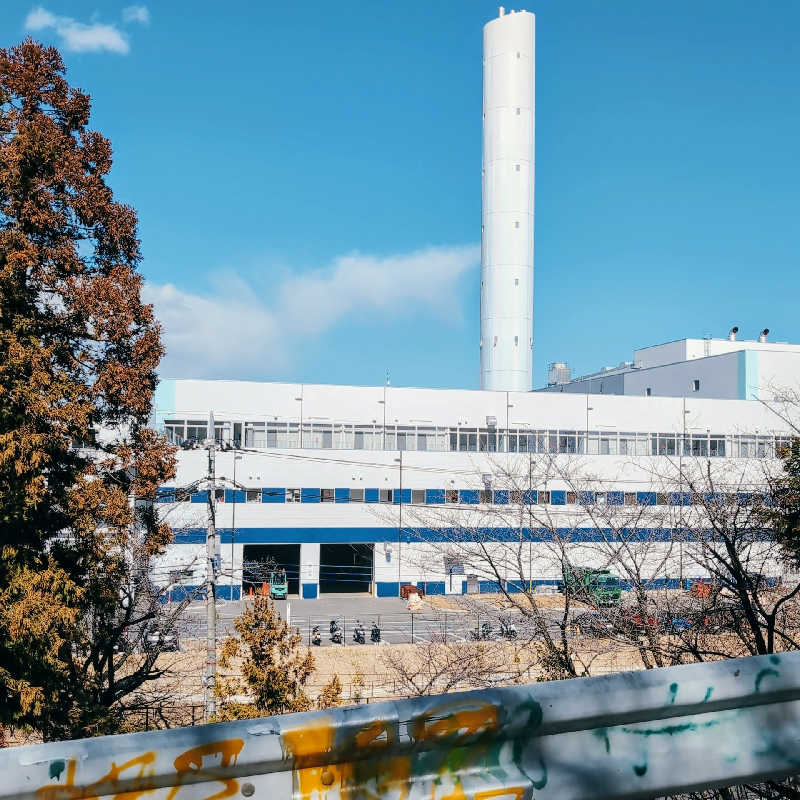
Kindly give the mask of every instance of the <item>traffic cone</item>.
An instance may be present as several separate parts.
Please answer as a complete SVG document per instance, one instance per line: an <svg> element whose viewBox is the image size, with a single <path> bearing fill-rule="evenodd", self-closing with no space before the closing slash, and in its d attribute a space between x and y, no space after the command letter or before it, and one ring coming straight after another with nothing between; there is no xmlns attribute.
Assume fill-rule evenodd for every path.
<svg viewBox="0 0 800 800"><path fill-rule="evenodd" d="M253 589L252 584L249 589L249 596L253 597Z"/></svg>

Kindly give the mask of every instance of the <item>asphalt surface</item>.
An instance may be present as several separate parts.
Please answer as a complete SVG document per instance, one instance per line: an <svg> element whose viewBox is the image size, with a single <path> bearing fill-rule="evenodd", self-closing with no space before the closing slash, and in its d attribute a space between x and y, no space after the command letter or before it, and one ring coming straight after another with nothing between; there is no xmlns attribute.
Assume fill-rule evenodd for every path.
<svg viewBox="0 0 800 800"><path fill-rule="evenodd" d="M427 608L422 612L410 612L401 598L377 598L366 595L334 595L311 600L294 598L284 601L275 601L276 608L284 619L288 619L292 627L298 628L305 641L311 646L314 626L320 626L320 646L360 646L354 638L354 631L359 622L363 627L367 646L372 646L371 633L373 621L380 629L380 642L390 644L436 641L455 642L473 640L479 628L488 623L491 628L491 638L500 639L500 618L509 619L517 627L520 638L526 635L525 622L521 617L502 613L487 604L476 611L443 611ZM205 635L205 608L202 602L189 605L179 627L181 639L202 639ZM233 621L243 610L243 601L220 601L217 607L218 637L233 633ZM335 619L343 631L342 645L332 642L330 634L330 622ZM558 611L547 614L552 626L556 626L559 615Z"/></svg>

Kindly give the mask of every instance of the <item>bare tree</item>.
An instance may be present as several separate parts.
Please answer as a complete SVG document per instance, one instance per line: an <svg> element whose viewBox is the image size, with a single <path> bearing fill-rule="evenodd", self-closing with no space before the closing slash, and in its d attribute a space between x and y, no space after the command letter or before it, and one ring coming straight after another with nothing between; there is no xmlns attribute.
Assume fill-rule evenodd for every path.
<svg viewBox="0 0 800 800"><path fill-rule="evenodd" d="M434 636L428 641L411 648L405 647L387 647L382 653L383 663L396 684L398 694L409 696L418 696L447 693L452 691L519 683L529 672L532 666L531 654L523 648L496 641L464 642L445 642L443 637Z"/></svg>

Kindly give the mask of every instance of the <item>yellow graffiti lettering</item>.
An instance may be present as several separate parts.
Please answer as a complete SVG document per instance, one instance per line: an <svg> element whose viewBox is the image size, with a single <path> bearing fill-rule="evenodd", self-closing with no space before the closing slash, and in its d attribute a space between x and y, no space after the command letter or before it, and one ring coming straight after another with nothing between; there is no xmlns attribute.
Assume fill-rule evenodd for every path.
<svg viewBox="0 0 800 800"><path fill-rule="evenodd" d="M230 767L231 762L235 763L244 746L244 740L237 738L215 741L188 750L175 759L174 766L178 775L177 785L173 788L166 800L174 800L188 775L201 780L192 780L192 784L203 780L214 781L224 784L224 788L215 794L209 796L203 800L221 800L235 795L238 790L238 783L236 779L223 777L216 774L213 768L203 767L203 761L206 756L220 755L220 768Z"/></svg>
<svg viewBox="0 0 800 800"><path fill-rule="evenodd" d="M67 766L66 781L64 785L50 786L45 786L38 789L36 795L43 800L72 800L72 798L79 798L82 793L82 789L74 785L77 763L75 759L70 759Z"/></svg>
<svg viewBox="0 0 800 800"><path fill-rule="evenodd" d="M498 718L497 709L489 704L473 710L464 710L446 714L441 713L447 709L436 709L415 722L413 729L413 736L417 741L452 736L464 737L484 733L496 729L498 725Z"/></svg>
<svg viewBox="0 0 800 800"><path fill-rule="evenodd" d="M490 800L490 798L508 798L508 800L523 800L526 791L525 787L509 787L483 791L475 793L474 800Z"/></svg>
<svg viewBox="0 0 800 800"><path fill-rule="evenodd" d="M121 781L123 773L138 767L138 773L130 779L127 791L113 794L113 800L136 800L155 791L153 783L154 767L157 757L155 752L149 751L118 765L113 761L109 770L103 777L89 785L83 786L75 784L77 764L76 759L70 759L67 766L65 784L42 786L36 792L37 799L46 800L98 800L102 797L107 797ZM239 781L221 776L212 768L202 766L205 756L220 755L220 767L224 768L235 762L244 746L243 739L225 739L188 750L175 759L176 781L167 799L174 799L190 774L193 783L207 781L223 783L224 789L210 796L204 800L220 800L236 795Z"/></svg>
<svg viewBox="0 0 800 800"><path fill-rule="evenodd" d="M139 786L135 785L130 791L113 794L113 800L137 800L145 794L150 793L155 789L145 779L151 778L153 774L152 764L157 760L154 752L147 752L120 765L112 762L109 772L98 780L84 788L75 785L76 760L72 759L68 762L66 781L65 785L40 787L37 791L37 796L43 800L71 800L75 798L85 798L85 800L99 800L99 797L108 795L108 785L118 783L122 773L136 766L140 767L136 780L141 782Z"/></svg>

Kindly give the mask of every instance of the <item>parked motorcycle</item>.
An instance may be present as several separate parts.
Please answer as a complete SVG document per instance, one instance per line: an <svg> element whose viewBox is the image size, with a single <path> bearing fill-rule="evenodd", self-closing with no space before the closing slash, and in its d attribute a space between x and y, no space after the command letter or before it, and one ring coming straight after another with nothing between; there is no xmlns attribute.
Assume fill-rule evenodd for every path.
<svg viewBox="0 0 800 800"><path fill-rule="evenodd" d="M342 644L343 640L343 634L342 629L337 620L331 620L330 625L330 639L333 644Z"/></svg>
<svg viewBox="0 0 800 800"><path fill-rule="evenodd" d="M358 644L366 644L365 632L364 628L358 620L353 632L353 640Z"/></svg>
<svg viewBox="0 0 800 800"><path fill-rule="evenodd" d="M518 635L517 627L513 623L506 619L500 619L500 637L507 639L516 639Z"/></svg>
<svg viewBox="0 0 800 800"><path fill-rule="evenodd" d="M371 631L371 641L374 643L380 643L381 639L381 630L378 626L376 622L373 621Z"/></svg>
<svg viewBox="0 0 800 800"><path fill-rule="evenodd" d="M312 633L312 644L316 646L321 646L321 639L320 626L313 626Z"/></svg>
<svg viewBox="0 0 800 800"><path fill-rule="evenodd" d="M475 641L482 640L487 640L492 638L492 628L490 623L486 622L480 625L480 629L476 628L470 631L470 638Z"/></svg>

